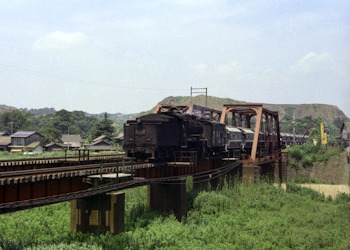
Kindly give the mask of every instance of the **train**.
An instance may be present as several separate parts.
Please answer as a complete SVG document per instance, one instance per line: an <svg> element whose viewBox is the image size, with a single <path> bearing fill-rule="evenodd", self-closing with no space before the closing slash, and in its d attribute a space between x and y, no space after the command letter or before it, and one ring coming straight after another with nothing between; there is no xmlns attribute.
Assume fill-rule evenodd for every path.
<svg viewBox="0 0 350 250"><path fill-rule="evenodd" d="M174 161L176 152L195 152L198 159L205 157L215 156L228 157L241 157L242 154L250 154L253 145L254 135L254 130L250 128L240 127L224 124L208 117L199 116L187 113L182 113L175 109L171 109L164 112L153 113L141 116L133 120L128 120L124 125L124 142L123 147L128 157L136 158L136 160L153 162L156 161ZM272 143L277 144L279 136L281 147L287 147L293 144L293 135L285 133L276 134L271 133L269 139ZM297 135L296 143L301 144L307 141L309 137ZM258 147L264 148L264 134L260 134Z"/></svg>

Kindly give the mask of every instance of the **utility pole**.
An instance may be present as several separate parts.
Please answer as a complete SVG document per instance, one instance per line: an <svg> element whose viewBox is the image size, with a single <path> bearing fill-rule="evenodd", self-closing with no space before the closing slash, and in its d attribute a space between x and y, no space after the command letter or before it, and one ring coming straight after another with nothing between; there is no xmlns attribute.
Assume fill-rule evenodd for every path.
<svg viewBox="0 0 350 250"><path fill-rule="evenodd" d="M67 124L68 132L68 149L69 151L70 138L69 126Z"/></svg>
<svg viewBox="0 0 350 250"><path fill-rule="evenodd" d="M295 136L296 136L295 127L295 111L294 109L293 116L293 123L292 121L293 127L293 145L296 145Z"/></svg>
<svg viewBox="0 0 350 250"><path fill-rule="evenodd" d="M14 122L10 122L11 126L11 134L13 134L14 127L13 126Z"/></svg>
<svg viewBox="0 0 350 250"><path fill-rule="evenodd" d="M192 94L194 93L198 93L205 94L206 98L206 102L205 105L207 108L207 87L205 88L195 88L191 87L191 105L192 103Z"/></svg>

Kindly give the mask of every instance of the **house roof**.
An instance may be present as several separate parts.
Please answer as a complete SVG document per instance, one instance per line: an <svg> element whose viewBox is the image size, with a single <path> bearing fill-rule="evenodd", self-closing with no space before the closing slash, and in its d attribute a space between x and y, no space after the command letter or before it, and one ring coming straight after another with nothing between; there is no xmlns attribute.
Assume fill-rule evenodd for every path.
<svg viewBox="0 0 350 250"><path fill-rule="evenodd" d="M0 136L0 146L6 146L11 144L11 137L9 136Z"/></svg>
<svg viewBox="0 0 350 250"><path fill-rule="evenodd" d="M33 142L26 147L30 148L34 148L33 149L39 146L40 144L40 142Z"/></svg>
<svg viewBox="0 0 350 250"><path fill-rule="evenodd" d="M87 148L88 150L101 151L117 151L115 150L117 149L112 146L91 146Z"/></svg>
<svg viewBox="0 0 350 250"><path fill-rule="evenodd" d="M122 132L117 136L116 135L115 139L124 139L124 132Z"/></svg>
<svg viewBox="0 0 350 250"><path fill-rule="evenodd" d="M43 137L42 135L35 131L19 131L15 133L10 136L13 137L26 138L36 133L37 134Z"/></svg>
<svg viewBox="0 0 350 250"><path fill-rule="evenodd" d="M98 141L97 141L91 144L90 146L95 146L100 145L101 146L102 145L111 146L111 143L107 142L109 141L100 140Z"/></svg>
<svg viewBox="0 0 350 250"><path fill-rule="evenodd" d="M105 139L111 140L113 139L106 135L102 135L98 137L94 139L93 138L93 142L99 141Z"/></svg>
<svg viewBox="0 0 350 250"><path fill-rule="evenodd" d="M5 131L0 131L0 136L7 136L10 134Z"/></svg>
<svg viewBox="0 0 350 250"><path fill-rule="evenodd" d="M69 144L59 143L52 142L50 143L45 145L45 147L50 147L56 145L63 148L67 147L71 147L73 145Z"/></svg>
<svg viewBox="0 0 350 250"><path fill-rule="evenodd" d="M64 142L78 142L80 143L84 141L79 134L62 134L62 136L61 141Z"/></svg>

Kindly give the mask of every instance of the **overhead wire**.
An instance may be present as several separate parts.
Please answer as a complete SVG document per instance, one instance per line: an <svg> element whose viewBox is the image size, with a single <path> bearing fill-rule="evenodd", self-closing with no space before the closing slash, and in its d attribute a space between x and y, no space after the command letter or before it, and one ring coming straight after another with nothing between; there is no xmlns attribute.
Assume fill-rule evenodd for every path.
<svg viewBox="0 0 350 250"><path fill-rule="evenodd" d="M20 73L33 75L35 76L44 77L49 79L56 80L85 84L100 85L98 86L104 85L108 87L116 87L120 89L128 89L141 90L162 91L183 91L188 89L182 88L158 88L142 87L138 87L134 85L132 86L125 86L117 85L115 86L107 85L103 83L91 81L86 81L76 78L67 77L63 77L59 75L51 73L37 71L29 69L8 65L0 63L0 68L11 71Z"/></svg>

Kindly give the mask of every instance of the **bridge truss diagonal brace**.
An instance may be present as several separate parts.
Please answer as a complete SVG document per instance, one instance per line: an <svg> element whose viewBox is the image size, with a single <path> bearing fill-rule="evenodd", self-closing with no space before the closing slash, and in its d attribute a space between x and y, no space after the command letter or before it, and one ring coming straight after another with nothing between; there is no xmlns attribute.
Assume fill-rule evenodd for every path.
<svg viewBox="0 0 350 250"><path fill-rule="evenodd" d="M276 127L277 141L279 142L280 138L279 125L278 116L278 112L271 111L263 108L263 104L225 104L221 113L220 123L226 124L227 118L229 112L239 114L240 117L239 126L242 126L242 116L245 116L246 121L245 119L246 125L250 129L250 119L254 116L256 116L256 122L254 132L254 136L252 148L250 157L252 162L255 162L259 139L259 135L261 127L261 123L263 119L263 114L268 123L269 119L270 119L275 121Z"/></svg>

